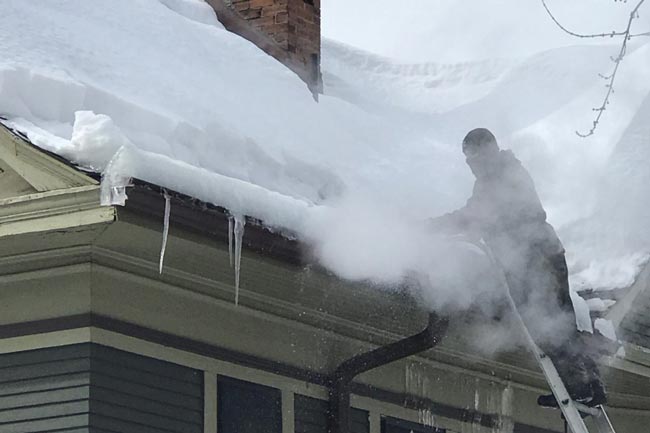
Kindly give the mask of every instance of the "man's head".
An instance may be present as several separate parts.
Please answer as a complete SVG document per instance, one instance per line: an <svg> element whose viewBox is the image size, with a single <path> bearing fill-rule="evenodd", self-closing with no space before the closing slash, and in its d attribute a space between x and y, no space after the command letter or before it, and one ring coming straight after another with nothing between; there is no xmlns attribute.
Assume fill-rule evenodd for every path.
<svg viewBox="0 0 650 433"><path fill-rule="evenodd" d="M494 165L494 156L498 154L499 148L495 137L488 129L482 128L476 128L467 134L462 143L463 152L466 157L466 161L477 178L489 174Z"/></svg>

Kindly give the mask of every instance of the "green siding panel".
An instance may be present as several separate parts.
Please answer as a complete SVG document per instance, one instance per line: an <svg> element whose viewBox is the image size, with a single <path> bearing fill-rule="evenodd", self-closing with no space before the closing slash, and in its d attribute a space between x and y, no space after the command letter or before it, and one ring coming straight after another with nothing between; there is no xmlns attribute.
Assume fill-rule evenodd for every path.
<svg viewBox="0 0 650 433"><path fill-rule="evenodd" d="M202 389L197 383L193 383L181 381L171 378L160 372L156 372L153 368L148 372L132 369L128 367L92 358L92 371L95 373L100 373L107 376L151 387L156 389L197 398L202 397Z"/></svg>
<svg viewBox="0 0 650 433"><path fill-rule="evenodd" d="M45 405L48 404L82 400L88 400L90 396L89 386L56 389L34 392L29 392L21 394L0 397L0 411L7 409L29 406Z"/></svg>
<svg viewBox="0 0 650 433"><path fill-rule="evenodd" d="M86 372L90 370L90 359L81 359L59 360L49 362L9 367L0 369L0 384L6 382L15 382L21 380L31 380L36 378L63 375L75 373Z"/></svg>
<svg viewBox="0 0 650 433"><path fill-rule="evenodd" d="M125 394L135 396L173 406L178 406L193 410L203 410L203 402L202 398L197 398L185 396L181 398L175 393L138 384L93 372L92 380L93 388L97 387L109 390L115 390Z"/></svg>
<svg viewBox="0 0 650 433"><path fill-rule="evenodd" d="M54 348L50 348L0 355L0 433L42 433L46 432L79 433L203 433L203 375L200 371L106 347L87 343Z"/></svg>
<svg viewBox="0 0 650 433"><path fill-rule="evenodd" d="M79 415L47 419L33 420L26 422L0 424L0 430L3 433L38 433L51 432L61 430L82 428L89 425L89 414L82 414L84 415Z"/></svg>
<svg viewBox="0 0 650 433"><path fill-rule="evenodd" d="M48 391L53 389L84 386L90 384L90 371L82 373L69 374L53 377L48 377L32 379L15 382L0 384L0 396L4 396L44 391Z"/></svg>
<svg viewBox="0 0 650 433"><path fill-rule="evenodd" d="M163 376L181 381L189 382L202 385L203 381L203 375L199 371L187 368L179 368L179 366L168 362L142 356L113 349L105 346L97 345L92 345L91 350L93 360L101 360L108 361L114 364L127 367L131 370L137 370L147 372L154 371Z"/></svg>
<svg viewBox="0 0 650 433"><path fill-rule="evenodd" d="M53 348L41 349L4 354L0 358L0 368L25 365L26 359L31 364L36 364L61 360L68 360L76 358L89 358L90 354L90 348L88 344L80 344L76 345L64 346Z"/></svg>
<svg viewBox="0 0 650 433"><path fill-rule="evenodd" d="M84 401L68 402L63 403L19 408L14 408L2 411L0 411L0 432L2 423L25 421L36 419L49 418L82 414L89 414L89 400Z"/></svg>
<svg viewBox="0 0 650 433"><path fill-rule="evenodd" d="M91 399L111 404L129 407L137 407L144 412L167 417L177 420L200 424L203 420L202 408L193 410L188 409L179 405L162 403L148 399L135 396L118 391L93 386L91 390Z"/></svg>

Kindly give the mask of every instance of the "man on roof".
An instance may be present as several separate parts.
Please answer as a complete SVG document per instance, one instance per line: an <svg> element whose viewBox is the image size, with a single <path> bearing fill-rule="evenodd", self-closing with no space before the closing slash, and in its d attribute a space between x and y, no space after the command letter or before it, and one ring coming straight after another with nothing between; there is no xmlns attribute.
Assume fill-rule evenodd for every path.
<svg viewBox="0 0 650 433"><path fill-rule="evenodd" d="M462 148L467 163L476 179L472 195L464 207L432 220L431 225L437 231L448 234L463 234L478 238L482 238L503 270L513 299L530 333L537 344L553 361L567 389L574 400L593 406L606 403L606 395L598 370L585 341L578 331L569 291L568 274L563 246L553 228L546 220L546 215L536 191L532 178L510 150L500 150L493 134L488 129L478 128L469 132L463 141ZM539 405L556 406L555 398L550 395L538 398Z"/></svg>

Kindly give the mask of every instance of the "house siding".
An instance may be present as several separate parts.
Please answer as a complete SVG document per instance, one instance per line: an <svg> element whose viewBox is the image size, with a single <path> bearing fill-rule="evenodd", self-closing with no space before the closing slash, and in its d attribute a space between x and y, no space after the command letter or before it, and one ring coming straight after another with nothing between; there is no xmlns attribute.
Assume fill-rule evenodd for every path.
<svg viewBox="0 0 650 433"><path fill-rule="evenodd" d="M316 399L300 395L295 395L294 403L295 407L295 433L328 433L327 416L328 405L326 401ZM369 416L368 412L363 410L352 408L350 414L350 433L369 433Z"/></svg>
<svg viewBox="0 0 650 433"><path fill-rule="evenodd" d="M138 433L170 432L199 433L203 432L203 377L200 371L94 344L88 343L0 355L0 430L4 433L75 432L101 433L105 432Z"/></svg>

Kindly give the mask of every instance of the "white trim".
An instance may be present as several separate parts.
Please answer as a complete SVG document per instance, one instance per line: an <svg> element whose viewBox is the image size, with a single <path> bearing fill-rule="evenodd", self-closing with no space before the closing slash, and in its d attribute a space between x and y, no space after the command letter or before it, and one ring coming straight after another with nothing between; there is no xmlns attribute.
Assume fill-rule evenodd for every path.
<svg viewBox="0 0 650 433"><path fill-rule="evenodd" d="M282 433L295 433L295 427L294 404L294 392L288 389L281 389L281 402L282 424Z"/></svg>
<svg viewBox="0 0 650 433"><path fill-rule="evenodd" d="M381 416L380 412L374 410L369 412L369 433L381 433Z"/></svg>
<svg viewBox="0 0 650 433"><path fill-rule="evenodd" d="M205 371L204 372L204 433L217 433L217 394L218 390L217 385L217 379L216 374Z"/></svg>
<svg viewBox="0 0 650 433"><path fill-rule="evenodd" d="M37 193L0 200L0 236L14 235L39 231L54 230L115 221L116 212L114 207L102 207L99 203L99 186L94 185L76 187Z"/></svg>
<svg viewBox="0 0 650 433"><path fill-rule="evenodd" d="M88 185L98 185L98 181L76 169L69 166L47 154L0 123L0 158L36 190L44 191Z"/></svg>
<svg viewBox="0 0 650 433"><path fill-rule="evenodd" d="M4 339L0 339L0 354L18 352L43 348L57 347L62 346L90 342L91 340L91 329L87 327L76 329L29 335Z"/></svg>

